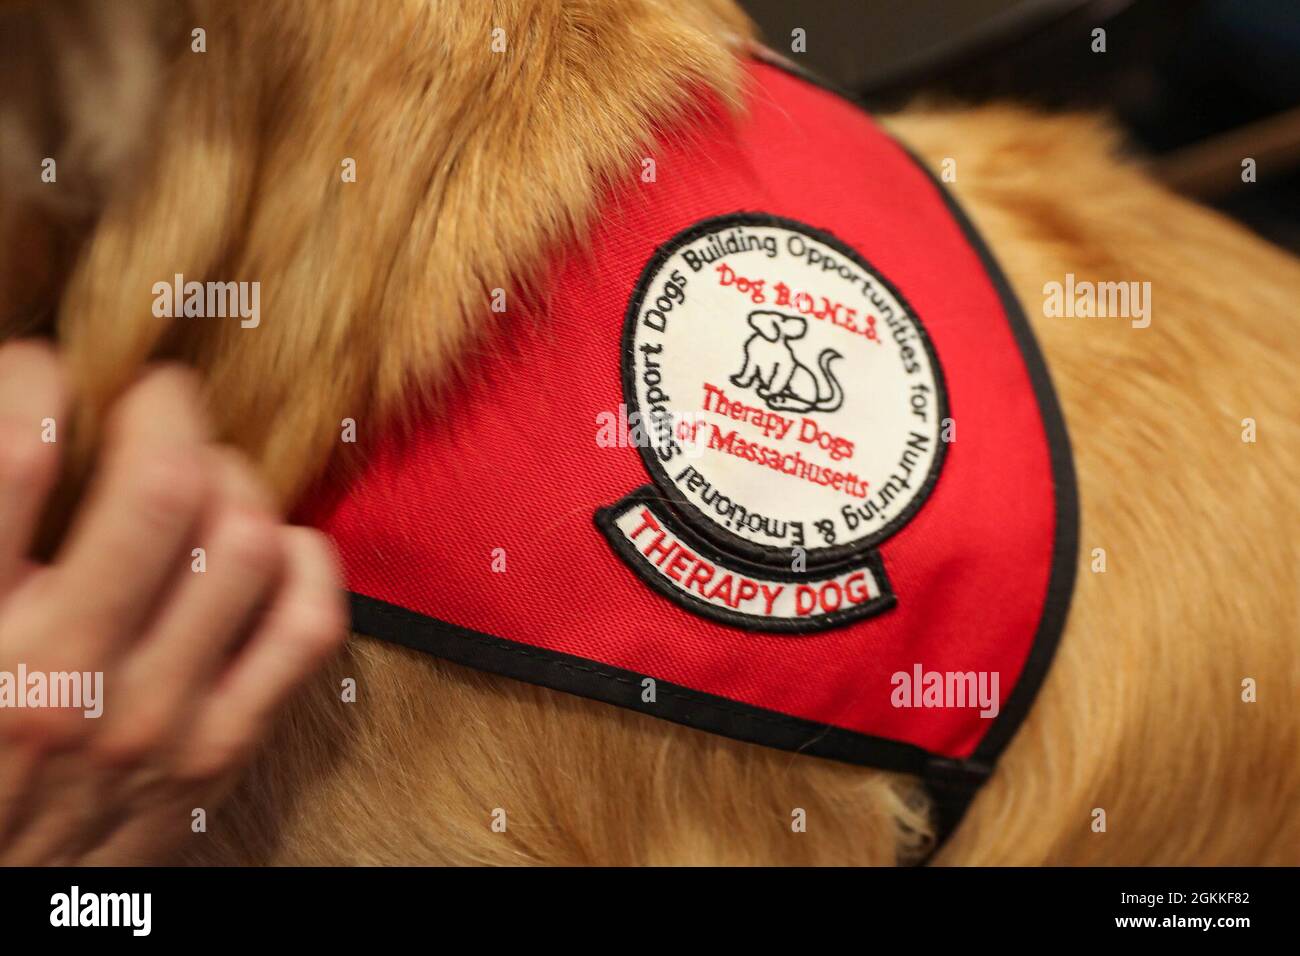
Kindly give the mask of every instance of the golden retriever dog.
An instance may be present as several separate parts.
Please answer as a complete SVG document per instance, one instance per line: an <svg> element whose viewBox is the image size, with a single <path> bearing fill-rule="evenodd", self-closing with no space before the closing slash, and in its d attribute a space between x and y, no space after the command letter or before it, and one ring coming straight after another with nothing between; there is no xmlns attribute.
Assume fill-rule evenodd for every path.
<svg viewBox="0 0 1300 956"><path fill-rule="evenodd" d="M371 435L422 414L456 415L456 391L474 378L476 350L493 323L491 289L537 290L552 251L585 235L609 185L634 174L656 138L690 126L695 92L710 91L743 111L743 62L759 38L731 0L402 0L381 4L344 0L8 0L1 5L0 337L47 336L58 343L78 387L77 445L90 449L104 409L147 362L174 358L199 370L221 435L253 457L289 512L316 480L361 467L367 444L340 442L342 419ZM1057 656L1031 712L957 830L932 858L942 864L1294 864L1300 862L1297 524L1300 435L1295 390L1300 263L1222 216L1169 193L1118 153L1117 138L1098 120L993 107L905 111L884 121L932 169L954 156L961 172L951 187L1008 275L1042 348L1071 434L1082 510L1077 587ZM926 859L936 840L928 796L916 778L752 745L434 659L359 635L290 711L231 799L185 841L187 862L281 864L890 864ZM1072 273L1080 280L1149 279L1154 303L1150 327L1044 316L1044 286ZM156 318L148 289L179 272L188 278L262 282L261 323ZM41 180L44 158L57 159L57 184ZM806 810L806 832L791 831L792 808ZM356 702L339 699L344 679L356 680ZM505 832L491 826L496 808L510 812Z"/></svg>

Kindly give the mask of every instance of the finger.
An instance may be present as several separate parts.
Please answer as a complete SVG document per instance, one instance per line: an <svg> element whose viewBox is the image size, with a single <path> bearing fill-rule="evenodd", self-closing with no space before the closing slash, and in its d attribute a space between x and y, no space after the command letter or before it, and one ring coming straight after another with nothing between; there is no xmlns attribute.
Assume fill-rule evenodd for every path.
<svg viewBox="0 0 1300 956"><path fill-rule="evenodd" d="M17 578L30 547L43 504L58 473L59 457L57 439L57 426L68 401L59 362L50 348L38 342L22 341L0 347L0 595L4 594Z"/></svg>
<svg viewBox="0 0 1300 956"><path fill-rule="evenodd" d="M122 662L115 705L109 715L100 749L120 762L138 762L167 741L169 730L182 732L205 695L202 688L214 678L231 648L247 635L259 609L269 600L284 569L285 555L284 534L270 508L270 496L256 483L250 467L231 453L214 454L217 492L197 539L203 551L202 564L192 562L147 633Z"/></svg>
<svg viewBox="0 0 1300 956"><path fill-rule="evenodd" d="M287 556L286 578L262 624L227 669L216 688L204 704L185 748L180 773L204 779L216 776L245 759L255 747L277 708L297 685L318 668L346 640L346 614L337 562L332 547L320 533L305 528L284 528Z"/></svg>
<svg viewBox="0 0 1300 956"><path fill-rule="evenodd" d="M60 591L66 598L60 618L81 625L62 628L68 639L91 645L89 653L102 655L138 632L168 579L177 568L200 517L208 493L203 454L206 429L191 376L179 368L169 367L151 371L118 402L109 419L100 471L56 561L55 570Z"/></svg>

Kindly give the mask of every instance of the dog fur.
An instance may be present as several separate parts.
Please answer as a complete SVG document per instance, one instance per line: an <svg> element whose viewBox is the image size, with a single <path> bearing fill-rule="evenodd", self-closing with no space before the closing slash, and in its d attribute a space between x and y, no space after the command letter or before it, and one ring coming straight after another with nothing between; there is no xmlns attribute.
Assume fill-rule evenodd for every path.
<svg viewBox="0 0 1300 956"><path fill-rule="evenodd" d="M221 433L251 454L286 505L326 469L358 466L366 435L400 425L404 415L454 415L453 395L489 328L489 289L509 286L544 323L545 263L559 245L583 235L607 184L633 167L657 137L691 135L695 96L710 91L740 109L739 64L752 30L727 0L503 0L487 3L207 0L138 4L5 1L0 16L40 39L14 50L0 124L25 144L0 171L0 336L41 333L57 338L74 368L83 462L105 407L147 360L177 357L201 370ZM957 194L1006 270L1042 345L1072 434L1082 505L1080 576L1065 636L1038 701L939 863L1275 864L1300 862L1300 733L1295 524L1300 441L1291 376L1300 352L1289 324L1300 289L1300 263L1228 220L1168 193L1117 156L1114 136L1092 119L995 108L904 112L888 124L929 163L958 159ZM912 778L752 746L359 639L296 702L232 801L211 816L207 835L186 835L188 861L221 863L882 864L917 860L932 840L926 796ZM152 283L174 275L262 282L264 321L256 331L209 320L157 320L150 311ZM1081 279L1152 281L1153 323L1140 331L1124 320L1044 318L1042 286L1071 272ZM39 156L59 156L59 186L36 180ZM113 127L95 119L115 101L135 104ZM339 444L341 419L356 419L363 444ZM339 702L342 678L357 679L358 702ZM190 52L192 28L207 30L207 53ZM1258 703L1241 702L1243 679L1259 681ZM790 832L793 808L807 811L807 833ZM1243 418L1258 422L1258 442L1240 440ZM357 182L341 182L340 163L356 160ZM1093 548L1106 549L1106 573L1092 572ZM506 53L491 52L492 29L505 30ZM508 812L507 832L490 828L495 808ZM1092 832L1094 808L1106 810L1107 832Z"/></svg>

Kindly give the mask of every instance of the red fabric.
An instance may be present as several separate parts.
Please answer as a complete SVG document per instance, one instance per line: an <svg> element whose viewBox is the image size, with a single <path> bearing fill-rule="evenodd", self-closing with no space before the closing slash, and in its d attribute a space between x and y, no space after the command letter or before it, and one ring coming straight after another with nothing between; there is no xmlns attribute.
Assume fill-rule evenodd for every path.
<svg viewBox="0 0 1300 956"><path fill-rule="evenodd" d="M1010 693L1032 643L1047 591L1055 517L1047 439L1025 366L991 280L926 174L865 115L839 98L767 65L753 65L748 114L739 124L720 115L664 138L655 152L657 182L641 183L639 164L608 200L588 244L559 258L543 316L511 315L473 360L469 384L455 393L442 419L432 418L407 441L381 441L361 478L310 517L338 541L351 590L480 632L609 664L772 711L908 743L951 757L967 757L990 725L972 708L894 709L889 676L899 670L999 671L1002 701ZM845 240L890 279L921 317L942 365L957 431L933 493L913 519L880 547L899 605L877 617L818 633L787 635L740 630L691 613L645 586L593 526L592 513L649 481L636 448L597 448L597 417L622 403L619 353L625 308L641 271L661 243L699 219L737 211L756 211L794 218ZM507 572L493 573L493 551L505 549Z"/></svg>

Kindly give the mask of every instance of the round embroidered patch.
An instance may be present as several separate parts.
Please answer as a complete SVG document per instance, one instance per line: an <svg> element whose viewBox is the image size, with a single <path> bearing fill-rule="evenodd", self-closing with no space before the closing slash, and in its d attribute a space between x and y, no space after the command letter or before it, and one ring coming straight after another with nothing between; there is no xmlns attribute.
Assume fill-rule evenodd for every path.
<svg viewBox="0 0 1300 956"><path fill-rule="evenodd" d="M644 578L700 610L742 613L747 624L779 623L779 630L829 626L892 601L882 569L854 593L847 579L871 548L904 525L925 500L943 465L947 398L938 359L919 319L897 290L853 250L832 236L792 220L759 214L736 214L700 222L669 240L647 265L628 305L621 370L628 420L651 478L670 508L642 493L639 513L627 507L605 516L604 531ZM809 574L802 602L793 582L772 600L762 601L766 581L751 574L745 579L757 588L744 610L731 594L720 601L712 594L718 574L692 581L706 543L724 572L729 558L784 573ZM655 560L668 537L682 561ZM845 571L839 578L826 572L832 565Z"/></svg>

